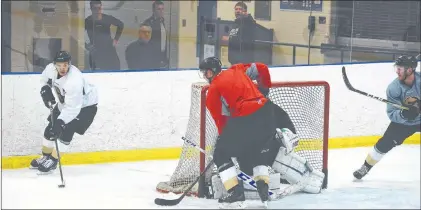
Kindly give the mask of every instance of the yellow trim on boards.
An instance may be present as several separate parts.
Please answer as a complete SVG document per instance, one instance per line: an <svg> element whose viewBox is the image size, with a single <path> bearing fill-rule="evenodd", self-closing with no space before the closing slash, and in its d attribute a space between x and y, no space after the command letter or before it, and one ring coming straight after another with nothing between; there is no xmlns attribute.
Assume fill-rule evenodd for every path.
<svg viewBox="0 0 421 210"><path fill-rule="evenodd" d="M106 151L71 153L63 153L62 158L62 165L88 164L107 163L152 160L163 160L178 159L182 151L180 147L175 147L173 148L156 148L144 149L128 150ZM369 147L374 145L381 136L360 136L358 137L353 137L333 138L329 139L329 149L365 147ZM2 162L1 169L15 169L28 167L32 159L39 157L39 155L29 155L27 156L18 156L2 157ZM404 144L420 144L421 134L417 133L405 140ZM313 148L320 148L321 145L317 144L312 144L310 147L307 143L300 144L297 149L302 150ZM193 148L183 155L191 156L198 151ZM300 149L302 144L306 144L305 148Z"/></svg>

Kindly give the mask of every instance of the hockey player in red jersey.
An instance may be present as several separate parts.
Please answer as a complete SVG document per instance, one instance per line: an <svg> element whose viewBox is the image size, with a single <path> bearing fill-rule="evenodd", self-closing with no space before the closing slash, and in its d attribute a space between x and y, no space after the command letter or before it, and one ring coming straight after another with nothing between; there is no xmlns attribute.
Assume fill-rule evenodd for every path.
<svg viewBox="0 0 421 210"><path fill-rule="evenodd" d="M269 173L267 165L267 151L263 149L263 145L272 140L275 136L276 129L273 106L269 105L268 100L261 92L261 90L266 90L271 87L271 82L268 67L263 63L240 64L233 65L229 69L222 71L221 63L219 59L215 57L210 57L202 61L199 66L201 72L210 84L207 95L206 101L206 105L217 126L219 134L219 138L216 143L213 157L224 186L229 195L218 200L224 207L235 208L242 207L245 200L243 185L238 182L236 169L230 157L238 157L246 154L252 156L253 174L261 201L266 203L268 199L268 191ZM257 86L249 75L256 75Z"/></svg>

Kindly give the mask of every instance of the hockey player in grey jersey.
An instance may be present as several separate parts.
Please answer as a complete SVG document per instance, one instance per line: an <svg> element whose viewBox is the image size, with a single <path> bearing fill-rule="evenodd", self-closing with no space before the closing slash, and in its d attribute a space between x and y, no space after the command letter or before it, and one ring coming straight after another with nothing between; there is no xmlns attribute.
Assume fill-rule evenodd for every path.
<svg viewBox="0 0 421 210"><path fill-rule="evenodd" d="M411 56L400 56L395 63L395 70L398 76L398 77L390 83L387 89L387 99L397 104L401 104L410 109L406 110L401 110L389 104L387 106L387 115L391 121L383 136L378 140L373 149L368 155L364 163L360 169L356 170L353 174L356 179L361 179L368 173L375 164L381 160L384 155L396 146L401 145L407 138L415 133L421 131L420 118L420 106L421 78L420 73L415 72L417 65L417 60Z"/></svg>
<svg viewBox="0 0 421 210"><path fill-rule="evenodd" d="M58 157L54 141L58 140L65 145L69 145L75 133L83 135L92 123L97 111L98 96L96 87L88 83L83 76L81 71L76 67L71 64L71 57L69 53L65 51L59 51L53 62L46 66L41 76L41 96L44 103L47 108L52 108L53 105L56 104L53 110L53 118L51 115L47 118L49 123L44 132L44 139L42 145L42 157L33 160L30 164L30 168L37 169L41 172L49 172L57 168ZM58 99L57 104L52 89Z"/></svg>

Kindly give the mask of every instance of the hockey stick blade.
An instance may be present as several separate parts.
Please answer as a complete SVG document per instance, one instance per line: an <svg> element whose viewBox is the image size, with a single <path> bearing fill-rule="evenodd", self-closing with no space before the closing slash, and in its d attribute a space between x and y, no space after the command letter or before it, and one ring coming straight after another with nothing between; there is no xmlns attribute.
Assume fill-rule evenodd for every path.
<svg viewBox="0 0 421 210"><path fill-rule="evenodd" d="M348 89L352 91L368 97L374 99L375 99L381 102L387 103L397 108L405 110L406 110L410 109L406 107L398 104L396 104L388 100L372 95L357 89L356 89L351 85L347 76L345 67L343 65L342 70L342 74L344 82Z"/></svg>
<svg viewBox="0 0 421 210"><path fill-rule="evenodd" d="M165 206L174 206L178 204L178 202L179 204L182 198L180 196L180 198L173 200L169 200L158 198L155 199L155 203L156 205Z"/></svg>
<svg viewBox="0 0 421 210"><path fill-rule="evenodd" d="M175 199L169 199L157 198L155 199L155 203L156 205L167 206L173 206L179 204L183 199L190 191L194 186L199 181L201 177L205 175L205 174L213 164L213 159L212 159L203 171L189 187L188 189L184 191L184 192L179 198Z"/></svg>

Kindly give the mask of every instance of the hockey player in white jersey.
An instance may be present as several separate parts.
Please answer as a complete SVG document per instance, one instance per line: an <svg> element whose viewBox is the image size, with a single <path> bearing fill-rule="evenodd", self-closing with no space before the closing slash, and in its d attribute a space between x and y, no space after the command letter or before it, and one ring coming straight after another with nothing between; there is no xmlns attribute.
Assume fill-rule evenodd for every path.
<svg viewBox="0 0 421 210"><path fill-rule="evenodd" d="M357 179L362 179L371 170L373 166L381 160L383 156L395 147L400 145L410 136L417 132L421 132L421 104L420 100L421 96L421 74L415 71L417 67L417 61L415 57L411 56L400 56L395 62L395 70L398 76L398 77L389 84L386 92L388 100L409 108L408 110L401 110L389 104L387 106L387 114L391 122L383 135L374 146L372 151L367 156L363 165L352 174Z"/></svg>
<svg viewBox="0 0 421 210"><path fill-rule="evenodd" d="M55 147L55 140L59 141L65 145L69 145L72 140L75 133L83 135L92 123L97 112L98 95L96 87L86 81L81 71L76 67L71 64L71 57L69 53L65 51L59 51L56 56L53 63L48 64L42 73L41 78L41 89L40 93L45 106L50 109L54 106L52 119L51 115L47 118L49 123L44 132L44 138L42 144L42 156L33 160L30 164L30 168L37 169L41 172L49 172L57 168L58 156ZM56 97L52 94L54 89Z"/></svg>

